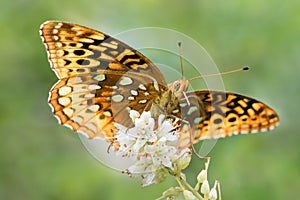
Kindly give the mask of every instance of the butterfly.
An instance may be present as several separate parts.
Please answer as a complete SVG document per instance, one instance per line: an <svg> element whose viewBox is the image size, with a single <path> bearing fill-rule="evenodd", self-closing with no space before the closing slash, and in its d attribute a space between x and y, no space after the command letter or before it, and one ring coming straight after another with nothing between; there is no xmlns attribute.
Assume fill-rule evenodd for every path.
<svg viewBox="0 0 300 200"><path fill-rule="evenodd" d="M156 119L161 113L189 123L189 137L184 136L179 146L183 147L205 139L219 138L234 135L252 133L270 130L279 125L279 118L276 112L264 103L249 97L234 93L214 90L207 90L187 91L189 81L184 79L168 84L159 69L146 56L122 42L104 33L76 24L52 21L47 21L41 25L40 33L48 54L48 58L52 69L55 73L59 80L52 88L49 95L49 103L55 116L61 124L70 128L75 131L83 134L89 138L104 138L112 142L116 132L115 122L128 127L132 126L132 121L129 116L130 110L135 110L140 113L150 110Z"/></svg>

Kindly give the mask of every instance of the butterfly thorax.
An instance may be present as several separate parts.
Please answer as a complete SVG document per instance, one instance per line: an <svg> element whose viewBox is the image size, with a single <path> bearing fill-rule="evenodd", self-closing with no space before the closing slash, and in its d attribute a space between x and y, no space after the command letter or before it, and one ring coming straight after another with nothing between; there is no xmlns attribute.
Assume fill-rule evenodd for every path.
<svg viewBox="0 0 300 200"><path fill-rule="evenodd" d="M183 98L184 96L184 92L186 92L188 88L189 82L188 80L177 80L172 83L168 84L168 89L162 92L160 96L154 100L153 105L152 103L151 110L152 115L156 120L160 114L163 114L168 116L173 115L177 115L180 113L179 106L179 100Z"/></svg>

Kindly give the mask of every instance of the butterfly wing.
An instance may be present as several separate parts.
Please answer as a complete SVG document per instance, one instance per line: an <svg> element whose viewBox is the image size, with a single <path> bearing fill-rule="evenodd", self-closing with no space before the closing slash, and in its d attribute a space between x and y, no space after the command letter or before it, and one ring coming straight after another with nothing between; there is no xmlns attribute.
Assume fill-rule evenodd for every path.
<svg viewBox="0 0 300 200"><path fill-rule="evenodd" d="M140 112L148 108L153 96L157 96L161 91L166 89L166 83L164 77L156 66L147 58L139 52L125 44L105 34L79 25L61 22L48 21L42 24L40 32L48 53L48 56L52 69L60 80L52 88L49 95L49 104L52 108L54 114L60 123L86 135L90 138L99 137L110 137L114 135L115 128L112 122L117 122L127 126L131 123L128 113L131 108Z"/></svg>
<svg viewBox="0 0 300 200"><path fill-rule="evenodd" d="M194 109L190 110L191 106L181 108L181 115L186 118L191 128L192 137L192 142L195 143L200 140L221 138L234 135L261 132L267 131L272 129L279 125L279 118L276 112L271 108L265 104L259 101L249 97L229 92L217 91L202 90L200 91L187 92L187 96L195 100L192 106L197 105L201 109L199 110ZM183 135L181 138L181 146L188 146L190 143L190 135ZM196 95L198 98L198 103L195 99ZM199 112L202 110L202 113Z"/></svg>

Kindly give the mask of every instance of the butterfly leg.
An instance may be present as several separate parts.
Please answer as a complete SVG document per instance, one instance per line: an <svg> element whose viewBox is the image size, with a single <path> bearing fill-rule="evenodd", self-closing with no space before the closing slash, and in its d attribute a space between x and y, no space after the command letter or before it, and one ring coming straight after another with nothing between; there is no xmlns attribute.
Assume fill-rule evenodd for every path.
<svg viewBox="0 0 300 200"><path fill-rule="evenodd" d="M198 154L194 146L193 137L193 130L191 127L189 122L185 120L180 119L176 118L181 121L178 129L179 134L180 133L179 137L178 148L181 149L191 146L192 150L197 157L201 159L204 159L209 160L210 157L204 157Z"/></svg>

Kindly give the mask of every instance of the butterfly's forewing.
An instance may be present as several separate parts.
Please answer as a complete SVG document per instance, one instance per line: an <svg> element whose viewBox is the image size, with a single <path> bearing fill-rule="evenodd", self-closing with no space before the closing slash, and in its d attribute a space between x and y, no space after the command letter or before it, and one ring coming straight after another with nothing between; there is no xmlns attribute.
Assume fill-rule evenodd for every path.
<svg viewBox="0 0 300 200"><path fill-rule="evenodd" d="M279 124L279 117L275 111L265 104L252 98L238 94L229 92L201 90L199 91L188 92L186 96L198 96L199 100L203 103L204 109L206 114L203 120L197 124L197 120L195 121L189 120L192 130L191 132L193 143L195 143L200 140L207 139L215 139L240 134L255 133L259 131L263 132L266 131L271 130ZM192 119L196 119L194 116Z"/></svg>
<svg viewBox="0 0 300 200"><path fill-rule="evenodd" d="M53 109L54 114L62 124L67 126L76 131L84 133L90 138L97 137L109 137L113 136L115 127L112 122L117 122L127 126L132 122L128 116L128 110L133 109L139 111L140 113L148 108L154 98L160 95L160 92L166 90L166 82L160 71L154 65L150 60L137 51L125 44L105 34L79 25L61 22L47 21L41 27L41 36L46 46L51 67L60 80L54 85L50 92L49 99L49 103Z"/></svg>

